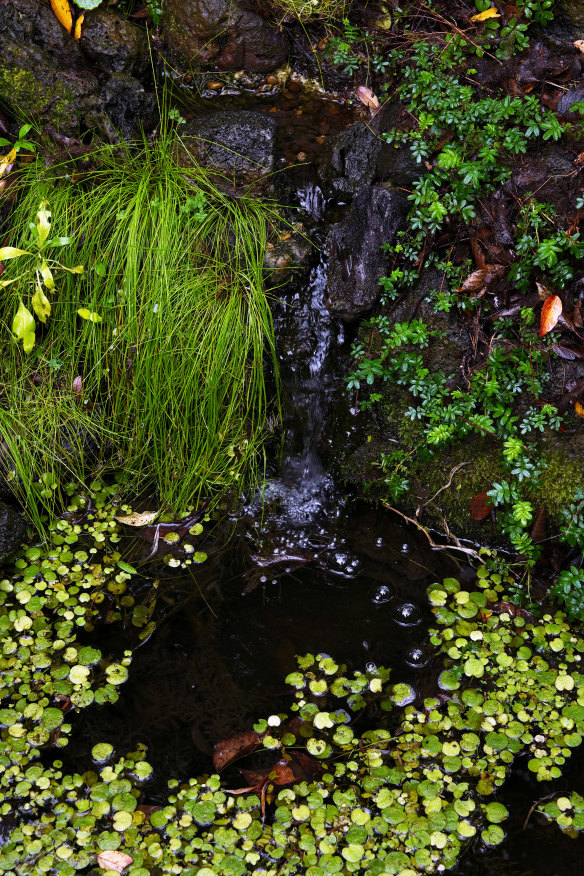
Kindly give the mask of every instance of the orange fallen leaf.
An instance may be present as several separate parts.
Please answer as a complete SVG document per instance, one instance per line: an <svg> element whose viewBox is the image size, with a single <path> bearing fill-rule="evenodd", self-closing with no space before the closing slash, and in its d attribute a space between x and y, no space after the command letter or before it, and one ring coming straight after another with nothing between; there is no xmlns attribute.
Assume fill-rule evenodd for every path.
<svg viewBox="0 0 584 876"><path fill-rule="evenodd" d="M360 101L374 111L379 110L379 101L376 95L368 88L364 86L358 86L356 90L357 95Z"/></svg>
<svg viewBox="0 0 584 876"><path fill-rule="evenodd" d="M539 337L542 337L555 327L562 312L562 302L559 296L555 295L550 295L544 302L541 313Z"/></svg>
<svg viewBox="0 0 584 876"><path fill-rule="evenodd" d="M84 14L81 14L77 19L75 23L74 34L74 39L77 41L81 38L81 29L84 19Z"/></svg>
<svg viewBox="0 0 584 876"><path fill-rule="evenodd" d="M113 850L98 852L97 859L99 866L105 869L115 871L121 874L126 867L133 863L133 858L125 853Z"/></svg>
<svg viewBox="0 0 584 876"><path fill-rule="evenodd" d="M584 419L584 406L578 401L576 401L574 408L576 413L579 417Z"/></svg>
<svg viewBox="0 0 584 876"><path fill-rule="evenodd" d="M486 491L482 491L474 496L471 500L469 509L471 518L476 521L481 521L487 518L495 506L490 501Z"/></svg>
<svg viewBox="0 0 584 876"><path fill-rule="evenodd" d="M73 24L73 17L69 0L50 0L52 9L58 20L67 31L71 35Z"/></svg>
<svg viewBox="0 0 584 876"><path fill-rule="evenodd" d="M474 21L481 22L493 18L498 17L502 17L498 11L495 7L492 7L471 17L470 21Z"/></svg>

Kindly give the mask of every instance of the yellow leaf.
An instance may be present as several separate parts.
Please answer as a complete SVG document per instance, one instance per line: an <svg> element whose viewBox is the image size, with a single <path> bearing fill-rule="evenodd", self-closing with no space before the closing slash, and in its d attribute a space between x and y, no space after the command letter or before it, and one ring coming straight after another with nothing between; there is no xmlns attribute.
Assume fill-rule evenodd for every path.
<svg viewBox="0 0 584 876"><path fill-rule="evenodd" d="M16 158L16 151L13 147L8 154L0 158L0 179L6 175L11 169L14 162Z"/></svg>
<svg viewBox="0 0 584 876"><path fill-rule="evenodd" d="M72 32L73 20L71 8L68 0L50 0L52 9L56 17L69 34Z"/></svg>
<svg viewBox="0 0 584 876"><path fill-rule="evenodd" d="M39 210L37 214L37 226L36 224L38 238L39 248L42 247L48 236L51 223L50 221L51 217L51 212L47 201L43 200L40 204Z"/></svg>
<svg viewBox="0 0 584 876"><path fill-rule="evenodd" d="M29 310L25 306L21 299L19 307L13 319L12 330L16 340L24 340L26 336L32 334L34 343L35 320Z"/></svg>
<svg viewBox="0 0 584 876"><path fill-rule="evenodd" d="M496 7L492 7L471 17L470 21L474 21L481 22L493 18L497 17L501 17Z"/></svg>
<svg viewBox="0 0 584 876"><path fill-rule="evenodd" d="M32 298L32 305L36 314L42 323L46 323L46 318L50 315L51 309L50 303L43 291L41 286L37 283L36 291Z"/></svg>
<svg viewBox="0 0 584 876"><path fill-rule="evenodd" d="M584 419L584 406L578 401L576 401L575 406L574 405L576 414L580 417Z"/></svg>
<svg viewBox="0 0 584 876"><path fill-rule="evenodd" d="M54 279L52 273L47 264L43 258L41 265L40 270L44 285L52 292L55 288L55 284Z"/></svg>
<svg viewBox="0 0 584 876"><path fill-rule="evenodd" d="M80 317L84 319L92 322L97 323L102 321L102 316L101 316L95 312L93 312L86 308L80 308L77 312Z"/></svg>
<svg viewBox="0 0 584 876"><path fill-rule="evenodd" d="M82 274L84 271L84 266L82 265L78 265L71 268L69 268L61 264L61 268L71 273L76 274Z"/></svg>
<svg viewBox="0 0 584 876"><path fill-rule="evenodd" d="M81 27L84 20L84 14L81 14L77 19L75 23L74 34L74 39L77 41L81 38Z"/></svg>
<svg viewBox="0 0 584 876"><path fill-rule="evenodd" d="M35 331L31 331L25 333L22 339L23 343L23 349L26 354L30 353L34 347L35 343Z"/></svg>
<svg viewBox="0 0 584 876"><path fill-rule="evenodd" d="M27 251L8 246L6 247L0 248L0 261L4 261L24 255L29 255L31 254Z"/></svg>

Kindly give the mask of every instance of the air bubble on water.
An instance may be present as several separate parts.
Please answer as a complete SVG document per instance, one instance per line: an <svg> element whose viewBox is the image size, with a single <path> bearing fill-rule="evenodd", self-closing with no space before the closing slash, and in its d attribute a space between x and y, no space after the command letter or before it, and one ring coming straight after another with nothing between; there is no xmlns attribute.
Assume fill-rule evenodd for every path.
<svg viewBox="0 0 584 876"><path fill-rule="evenodd" d="M400 626L413 626L421 622L421 617L418 607L412 603L405 602L397 606L393 610L393 618Z"/></svg>

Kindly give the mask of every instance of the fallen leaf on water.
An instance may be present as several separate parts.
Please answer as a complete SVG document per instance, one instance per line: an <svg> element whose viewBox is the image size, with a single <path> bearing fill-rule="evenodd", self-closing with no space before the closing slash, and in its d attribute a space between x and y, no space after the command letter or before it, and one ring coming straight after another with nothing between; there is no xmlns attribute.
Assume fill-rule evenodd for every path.
<svg viewBox="0 0 584 876"><path fill-rule="evenodd" d="M118 515L113 518L118 522L137 527L148 525L159 515L160 511L147 511L143 512L133 512L128 515Z"/></svg>
<svg viewBox="0 0 584 876"><path fill-rule="evenodd" d="M470 515L473 520L481 521L487 518L493 509L493 506L490 501L486 491L482 491L474 496L471 500L470 505Z"/></svg>
<svg viewBox="0 0 584 876"><path fill-rule="evenodd" d="M219 741L214 747L213 760L213 764L216 770L221 770L236 760L249 754L256 750L260 744L264 734L258 733L254 730L238 734Z"/></svg>
<svg viewBox="0 0 584 876"><path fill-rule="evenodd" d="M126 867L133 863L133 858L125 853L113 850L98 852L97 859L99 866L107 870L112 870L121 874Z"/></svg>
<svg viewBox="0 0 584 876"><path fill-rule="evenodd" d="M81 38L81 29L84 19L84 14L81 14L77 19L75 23L74 32L74 39L77 41Z"/></svg>
<svg viewBox="0 0 584 876"><path fill-rule="evenodd" d="M501 16L496 7L490 7L490 8L479 13L471 17L470 21L476 21L481 22L493 18Z"/></svg>
<svg viewBox="0 0 584 876"><path fill-rule="evenodd" d="M555 295L550 295L544 302L542 308L540 323L539 337L542 337L549 332L555 327L562 312L562 302L559 296Z"/></svg>
<svg viewBox="0 0 584 876"><path fill-rule="evenodd" d="M71 34L73 25L73 18L70 4L69 4L68 0L50 0L52 9L58 20L70 35Z"/></svg>
<svg viewBox="0 0 584 876"><path fill-rule="evenodd" d="M579 417L584 419L584 406L578 401L575 402L574 408L576 413Z"/></svg>
<svg viewBox="0 0 584 876"><path fill-rule="evenodd" d="M368 88L364 86L358 86L356 90L357 95L360 101L371 109L375 110L379 109L379 101L376 95Z"/></svg>

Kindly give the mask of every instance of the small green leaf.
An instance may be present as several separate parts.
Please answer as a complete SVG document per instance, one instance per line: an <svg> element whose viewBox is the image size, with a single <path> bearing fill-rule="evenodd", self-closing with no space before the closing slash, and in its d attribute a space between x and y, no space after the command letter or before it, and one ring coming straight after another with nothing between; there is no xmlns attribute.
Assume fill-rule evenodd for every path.
<svg viewBox="0 0 584 876"><path fill-rule="evenodd" d="M91 311L86 308L80 308L77 312L80 317L85 320L92 321L90 322L98 323L102 321L102 317L95 312Z"/></svg>

